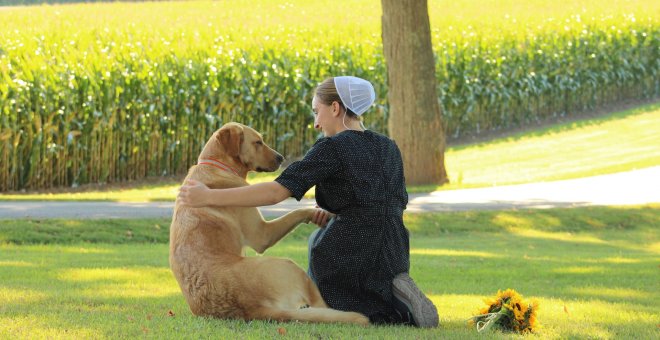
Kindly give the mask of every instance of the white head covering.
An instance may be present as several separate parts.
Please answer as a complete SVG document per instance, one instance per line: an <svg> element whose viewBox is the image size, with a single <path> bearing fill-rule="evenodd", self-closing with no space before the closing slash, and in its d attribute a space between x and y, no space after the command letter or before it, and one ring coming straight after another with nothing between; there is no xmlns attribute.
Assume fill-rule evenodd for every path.
<svg viewBox="0 0 660 340"><path fill-rule="evenodd" d="M334 83L340 97L344 105L354 113L359 116L361 116L372 105L375 100L375 90L370 82L360 78L352 76L341 76L339 77L334 77Z"/></svg>

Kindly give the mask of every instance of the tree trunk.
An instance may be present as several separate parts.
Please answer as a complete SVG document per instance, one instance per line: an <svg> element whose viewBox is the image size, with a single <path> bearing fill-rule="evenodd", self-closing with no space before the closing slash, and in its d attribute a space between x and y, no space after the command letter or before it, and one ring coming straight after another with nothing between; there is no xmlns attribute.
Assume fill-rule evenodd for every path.
<svg viewBox="0 0 660 340"><path fill-rule="evenodd" d="M381 0L382 8L382 35L384 54L387 63L388 81L388 98L390 106L388 122L389 133L401 150L404 164L406 184L443 184L448 182L444 161L445 139L438 94L436 90L435 63L432 49L427 0Z"/></svg>

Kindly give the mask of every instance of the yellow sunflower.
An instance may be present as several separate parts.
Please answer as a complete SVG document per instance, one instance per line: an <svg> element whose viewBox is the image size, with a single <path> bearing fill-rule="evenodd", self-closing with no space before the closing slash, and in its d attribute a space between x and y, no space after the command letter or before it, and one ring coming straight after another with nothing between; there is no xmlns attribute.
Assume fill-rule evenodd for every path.
<svg viewBox="0 0 660 340"><path fill-rule="evenodd" d="M488 298L483 300L486 306L478 310L478 314L469 319L470 323L476 325L479 332L494 328L504 331L514 331L522 334L533 331L538 328L537 313L539 306L538 300L533 300L529 303L524 302L521 295L511 288L504 291L499 290L495 298Z"/></svg>

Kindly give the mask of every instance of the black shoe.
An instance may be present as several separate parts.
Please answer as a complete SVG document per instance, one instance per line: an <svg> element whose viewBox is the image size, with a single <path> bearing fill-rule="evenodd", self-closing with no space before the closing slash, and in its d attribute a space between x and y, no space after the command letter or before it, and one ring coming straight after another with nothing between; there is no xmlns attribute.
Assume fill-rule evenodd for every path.
<svg viewBox="0 0 660 340"><path fill-rule="evenodd" d="M434 305L417 286L407 273L400 273L393 280L393 295L397 309L408 309L398 311L405 316L407 314L412 316L413 321L415 326L424 328L437 327L439 323L439 319L436 307Z"/></svg>
<svg viewBox="0 0 660 340"><path fill-rule="evenodd" d="M412 313L404 303L400 301L396 298L393 298L393 307L394 313L390 315L389 323L399 325L416 326L416 325L412 316Z"/></svg>

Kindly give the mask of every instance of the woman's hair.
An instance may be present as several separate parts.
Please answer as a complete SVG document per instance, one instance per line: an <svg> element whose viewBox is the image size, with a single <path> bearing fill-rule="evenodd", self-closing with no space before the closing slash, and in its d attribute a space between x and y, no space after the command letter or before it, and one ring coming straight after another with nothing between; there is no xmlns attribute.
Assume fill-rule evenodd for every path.
<svg viewBox="0 0 660 340"><path fill-rule="evenodd" d="M335 101L339 103L346 111L347 117L355 119L360 119L352 111L345 106L340 97L337 90L334 82L334 78L331 77L326 79L316 88L315 95L323 104L327 105L331 105Z"/></svg>

